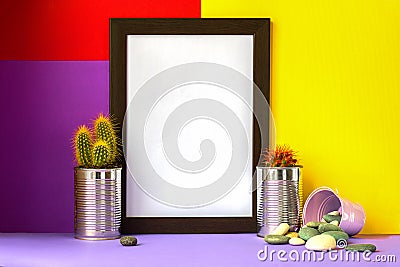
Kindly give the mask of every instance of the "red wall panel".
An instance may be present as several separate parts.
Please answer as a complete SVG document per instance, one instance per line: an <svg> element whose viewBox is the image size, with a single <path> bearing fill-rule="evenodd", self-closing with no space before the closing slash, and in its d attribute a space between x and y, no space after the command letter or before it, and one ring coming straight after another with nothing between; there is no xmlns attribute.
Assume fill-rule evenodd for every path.
<svg viewBox="0 0 400 267"><path fill-rule="evenodd" d="M1 0L0 5L0 32L1 36L0 47L0 60L104 60L109 58L109 18L116 17L148 17L170 18L188 17L200 17L200 0L68 0Z"/></svg>

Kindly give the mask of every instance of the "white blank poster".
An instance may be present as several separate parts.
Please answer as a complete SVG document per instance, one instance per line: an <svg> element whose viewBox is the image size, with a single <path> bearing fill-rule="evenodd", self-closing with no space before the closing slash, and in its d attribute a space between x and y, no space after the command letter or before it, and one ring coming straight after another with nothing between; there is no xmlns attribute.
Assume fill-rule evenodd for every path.
<svg viewBox="0 0 400 267"><path fill-rule="evenodd" d="M169 115L181 104L191 100L201 98L212 99L223 104L233 111L240 120L245 130L248 140L243 140L243 161L250 161L245 170L242 178L232 190L214 202L198 207L185 208L172 206L161 202L145 193L127 170L126 199L126 217L252 217L252 196L251 192L252 170L252 142L253 128L252 113L240 98L251 100L253 95L251 85L246 95L238 96L216 85L195 82L176 88L160 98L147 118L150 123L146 124L144 141L147 155L158 174L168 183L184 188L196 188L206 186L215 182L229 165L232 154L239 151L232 151L229 135L218 121L213 121L206 118L196 118L181 129L178 142L179 151L186 160L194 161L200 158L199 147L200 140L209 139L215 144L216 156L207 170L197 173L184 173L173 167L165 158L161 136L163 125ZM249 80L253 81L253 35L128 35L127 40L127 106L141 87L150 79L159 73L172 67L188 63L203 62L214 63L229 67L245 75ZM134 123L129 121L126 129L128 137ZM132 155L136 151L127 151L126 156ZM140 167L133 164L130 168Z"/></svg>

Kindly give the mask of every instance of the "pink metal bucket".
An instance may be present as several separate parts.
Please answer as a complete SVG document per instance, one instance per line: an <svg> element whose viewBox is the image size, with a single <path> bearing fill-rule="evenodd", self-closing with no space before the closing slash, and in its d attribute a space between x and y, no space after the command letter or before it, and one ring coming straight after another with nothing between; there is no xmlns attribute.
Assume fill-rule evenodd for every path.
<svg viewBox="0 0 400 267"><path fill-rule="evenodd" d="M303 210L303 222L304 226L307 222L314 221L321 221L322 217L329 212L337 210L341 211L342 217L341 221L339 225L345 232L351 236L355 235L360 232L363 227L365 223L366 216L363 207L346 199L339 197L331 188L327 187L321 187L316 189L310 194L305 203Z"/></svg>

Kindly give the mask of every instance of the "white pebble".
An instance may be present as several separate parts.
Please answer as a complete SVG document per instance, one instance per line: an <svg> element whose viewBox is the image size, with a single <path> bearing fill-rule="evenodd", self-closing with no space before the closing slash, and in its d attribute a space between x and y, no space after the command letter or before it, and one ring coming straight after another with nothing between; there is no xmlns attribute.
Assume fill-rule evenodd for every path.
<svg viewBox="0 0 400 267"><path fill-rule="evenodd" d="M340 215L339 211L331 211L333 212L329 212L328 215L334 215L335 216Z"/></svg>
<svg viewBox="0 0 400 267"><path fill-rule="evenodd" d="M302 239L297 237L293 237L295 238L292 238L289 240L289 244L295 246L306 244L304 243L306 242Z"/></svg>
<svg viewBox="0 0 400 267"><path fill-rule="evenodd" d="M289 230L290 226L286 223L282 223L269 234L274 235L285 235Z"/></svg>
<svg viewBox="0 0 400 267"><path fill-rule="evenodd" d="M333 221L329 223L336 226L340 225L338 224L340 223L336 220Z"/></svg>
<svg viewBox="0 0 400 267"><path fill-rule="evenodd" d="M306 242L305 247L309 250L321 251L334 249L336 246L336 239L329 235L317 235L312 237Z"/></svg>

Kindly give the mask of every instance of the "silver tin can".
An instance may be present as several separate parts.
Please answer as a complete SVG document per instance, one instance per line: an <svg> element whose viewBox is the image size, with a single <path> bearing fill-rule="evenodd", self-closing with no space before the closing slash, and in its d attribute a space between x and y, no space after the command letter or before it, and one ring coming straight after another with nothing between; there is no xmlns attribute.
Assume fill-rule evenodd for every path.
<svg viewBox="0 0 400 267"><path fill-rule="evenodd" d="M121 168L105 169L96 169L74 168L74 228L75 238L89 240L94 240L115 239L120 237L119 231L121 220Z"/></svg>
<svg viewBox="0 0 400 267"><path fill-rule="evenodd" d="M300 228L301 223L303 196L301 170L301 166L297 167L257 167L257 180L260 185L257 191L257 222L259 230L257 235L261 237L271 233L280 223L288 223L290 227L290 231L296 231Z"/></svg>

